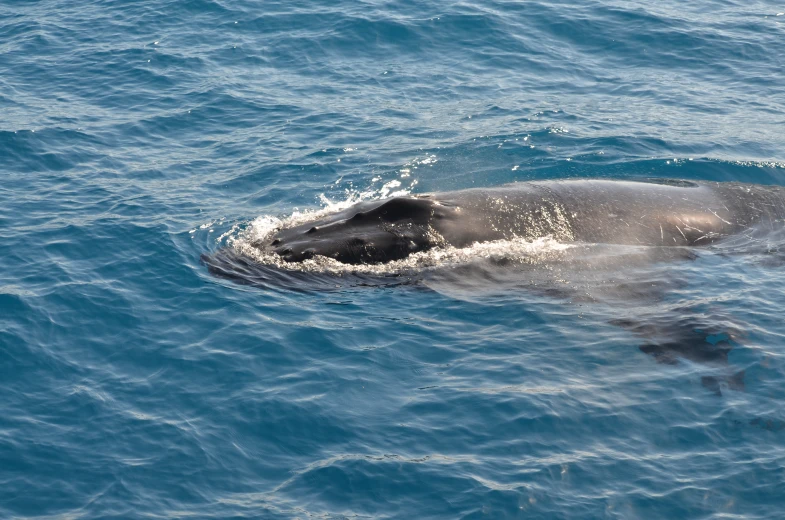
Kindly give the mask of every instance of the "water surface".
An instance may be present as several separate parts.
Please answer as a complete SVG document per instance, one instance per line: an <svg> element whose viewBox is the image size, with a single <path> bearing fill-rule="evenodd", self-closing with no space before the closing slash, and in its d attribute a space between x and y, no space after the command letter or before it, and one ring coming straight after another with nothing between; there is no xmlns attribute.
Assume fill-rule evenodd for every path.
<svg viewBox="0 0 785 520"><path fill-rule="evenodd" d="M249 283L213 276L200 260L277 218L398 192L424 193L548 178L671 178L785 185L785 6L774 3L706 0L697 3L617 1L339 2L10 0L0 6L0 517L18 519L195 518L780 518L785 504L785 394L783 237L774 233L663 259L645 251L560 250L557 244L522 245L512 256L480 249L437 272L422 268L374 282L352 273Z"/></svg>

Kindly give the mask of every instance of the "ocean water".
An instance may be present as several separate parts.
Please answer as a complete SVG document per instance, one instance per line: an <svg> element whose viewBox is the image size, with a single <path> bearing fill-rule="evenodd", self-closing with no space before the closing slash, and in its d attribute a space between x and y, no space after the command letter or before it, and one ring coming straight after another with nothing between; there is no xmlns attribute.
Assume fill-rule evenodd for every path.
<svg viewBox="0 0 785 520"><path fill-rule="evenodd" d="M553 242L488 244L374 272L321 268L288 271L263 267L251 255L222 273L209 270L209 263L279 224L360 200L550 178L666 178L785 185L785 4L772 1L478 0L474 2L143 0L3 0L0 4L0 518L15 519L212 518L783 518L785 507L785 232L745 236L705 250L669 252Z"/></svg>

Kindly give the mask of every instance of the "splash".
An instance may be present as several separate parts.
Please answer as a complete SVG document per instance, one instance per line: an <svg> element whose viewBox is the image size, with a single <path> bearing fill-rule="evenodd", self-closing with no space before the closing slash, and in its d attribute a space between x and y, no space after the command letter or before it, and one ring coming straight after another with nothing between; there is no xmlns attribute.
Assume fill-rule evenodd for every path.
<svg viewBox="0 0 785 520"><path fill-rule="evenodd" d="M574 245L568 243L572 238L571 234L553 224L551 228L556 234L541 233L509 239L475 243L469 246L460 248L445 244L410 255L406 258L382 264L358 265L343 263L331 258L319 256L300 262L286 262L278 254L260 249L253 244L268 243L277 232L328 216L362 202L410 195L418 180L409 178L418 167L431 166L439 160L433 154L410 161L397 171L398 177L387 181L378 176L373 178L370 187L356 190L352 185L345 189L341 200L330 199L325 193L319 194L320 208L303 210L297 209L288 216L282 217L263 215L249 222L236 224L216 239L218 243L259 264L290 272L322 273L335 275L364 274L384 276L415 273L438 268L446 268L480 262L534 264L554 261ZM549 222L566 222L562 207L541 208L542 216ZM504 201L500 200L500 211L504 211ZM404 186L401 179L406 179L408 185ZM535 223L529 222L531 228Z"/></svg>
<svg viewBox="0 0 785 520"><path fill-rule="evenodd" d="M331 258L317 255L314 258L295 263L285 261L275 253L262 250L252 244L268 242L279 229L292 226L329 212L323 209L316 212L299 213L283 220L267 216L257 218L226 243L237 253L261 264L283 270L337 275L362 274L385 276L389 275L410 274L436 268L445 268L477 262L539 263L554 260L574 245L562 243L550 236L542 237L531 241L524 239L501 240L477 243L462 248L446 245L415 253L403 259L381 264L357 265L343 263Z"/></svg>

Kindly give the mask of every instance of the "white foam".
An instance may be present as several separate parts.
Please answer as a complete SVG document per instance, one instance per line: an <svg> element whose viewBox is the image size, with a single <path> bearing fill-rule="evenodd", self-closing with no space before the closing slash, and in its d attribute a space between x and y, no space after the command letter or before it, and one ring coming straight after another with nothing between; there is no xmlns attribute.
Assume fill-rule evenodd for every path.
<svg viewBox="0 0 785 520"><path fill-rule="evenodd" d="M438 247L415 253L403 259L382 264L360 265L345 264L334 259L318 255L313 258L296 263L284 261L278 254L255 247L254 243L270 241L275 232L282 228L296 225L330 211L321 210L304 214L297 214L283 220L267 216L263 216L256 219L233 239L227 243L239 253L262 264L290 271L314 272L338 275L347 274L360 274L389 275L416 272L428 269L450 267L480 261L508 261L526 263L533 263L553 259L574 245L560 242L549 236L530 241L523 239L501 240L478 243L462 248L450 246Z"/></svg>

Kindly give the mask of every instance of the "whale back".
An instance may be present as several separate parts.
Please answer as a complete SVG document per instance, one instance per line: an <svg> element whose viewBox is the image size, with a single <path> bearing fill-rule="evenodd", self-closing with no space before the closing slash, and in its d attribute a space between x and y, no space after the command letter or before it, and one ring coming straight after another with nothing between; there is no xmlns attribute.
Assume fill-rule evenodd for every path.
<svg viewBox="0 0 785 520"><path fill-rule="evenodd" d="M474 241L519 238L531 240L549 236L561 241L658 246L705 246L756 225L781 226L785 215L785 192L782 188L733 183L699 183L687 181L646 181L567 180L559 181L525 182L489 189L475 189L449 193L435 194L434 198L459 207L469 217L456 225L468 230L462 238ZM455 230L446 228L447 237Z"/></svg>

